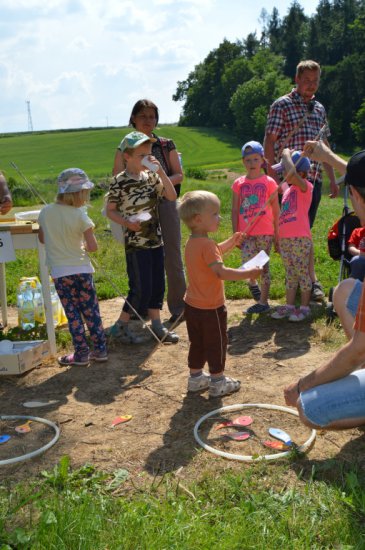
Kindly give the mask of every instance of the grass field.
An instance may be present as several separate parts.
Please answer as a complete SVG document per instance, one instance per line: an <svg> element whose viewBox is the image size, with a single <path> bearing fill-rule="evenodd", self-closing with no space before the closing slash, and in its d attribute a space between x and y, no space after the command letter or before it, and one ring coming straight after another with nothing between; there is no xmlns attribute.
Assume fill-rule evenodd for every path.
<svg viewBox="0 0 365 550"><path fill-rule="evenodd" d="M9 163L13 162L33 182L54 179L60 171L68 167L75 166L83 168L89 175L95 178L101 178L111 174L115 151L123 136L131 131L130 127L93 130L25 134L21 134L9 137L0 137L0 167L7 175L19 179L18 175ZM176 126L162 126L157 129L158 135L173 139L182 155L184 167L195 167L214 168L236 166L240 166L240 149L242 145L237 139L222 131L216 130L182 128Z"/></svg>
<svg viewBox="0 0 365 550"><path fill-rule="evenodd" d="M363 524L365 500L355 472L345 474L335 484L315 480L317 472L313 471L311 479L296 481L290 488L281 484L288 466L280 463L274 469L263 463L257 464L239 474L226 471L217 477L207 476L192 484L184 492L175 477L166 476L162 481L157 479L132 495L123 488L129 472L121 468L112 475L98 472L89 464L77 471L69 470L69 462L65 456L53 471L43 472L42 478L22 487L0 486L0 550L49 550L164 550L320 550L324 549L361 550L365 544Z"/></svg>

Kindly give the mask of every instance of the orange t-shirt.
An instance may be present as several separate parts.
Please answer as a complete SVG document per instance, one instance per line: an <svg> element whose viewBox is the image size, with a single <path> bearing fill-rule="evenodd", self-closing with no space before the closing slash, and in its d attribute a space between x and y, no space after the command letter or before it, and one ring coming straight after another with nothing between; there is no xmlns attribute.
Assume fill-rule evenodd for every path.
<svg viewBox="0 0 365 550"><path fill-rule="evenodd" d="M200 309L215 309L221 307L225 303L224 286L223 282L214 272L210 266L217 263L223 263L222 255L218 245L211 239L207 237L196 237L190 236L185 248L185 261L188 278L188 287L184 299L186 303L193 307Z"/></svg>
<svg viewBox="0 0 365 550"><path fill-rule="evenodd" d="M362 292L358 307L357 312L355 319L354 328L356 331L365 332L365 284L363 284Z"/></svg>

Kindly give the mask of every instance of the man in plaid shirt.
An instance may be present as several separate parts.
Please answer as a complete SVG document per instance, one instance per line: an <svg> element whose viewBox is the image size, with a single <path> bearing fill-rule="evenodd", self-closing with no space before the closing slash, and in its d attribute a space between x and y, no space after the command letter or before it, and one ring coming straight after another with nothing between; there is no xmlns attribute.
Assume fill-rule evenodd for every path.
<svg viewBox="0 0 365 550"><path fill-rule="evenodd" d="M318 88L320 79L320 65L314 61L309 60L298 63L295 77L296 87L288 94L277 99L272 105L268 113L264 144L265 155L270 165L280 162L282 150L286 147L297 150L303 150L306 141L326 138L329 133L328 128L323 137L321 130L326 123L326 113L323 105L316 100L314 95ZM313 225L321 198L322 184L322 172L320 163L312 163L308 178L313 184L312 202L309 212L310 227ZM321 300L324 296L322 288L315 275L313 251L312 250L310 266L310 271L313 284L312 291L312 299ZM333 169L329 164L323 164L330 181L331 199L338 196L338 187L335 182L335 177ZM271 176L278 180L278 174L268 171Z"/></svg>

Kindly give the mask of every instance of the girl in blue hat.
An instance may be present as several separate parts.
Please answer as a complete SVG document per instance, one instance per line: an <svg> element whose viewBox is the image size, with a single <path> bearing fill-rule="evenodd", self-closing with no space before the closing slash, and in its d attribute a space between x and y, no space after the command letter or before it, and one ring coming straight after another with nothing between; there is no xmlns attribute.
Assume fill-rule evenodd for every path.
<svg viewBox="0 0 365 550"><path fill-rule="evenodd" d="M235 180L232 186L233 195L232 206L232 222L233 232L240 231L245 236L241 247L242 261L247 262L263 249L269 256L274 240L277 244L278 234L278 223L280 211L277 192L278 186L274 179L265 174L266 162L264 158L264 150L261 144L255 141L249 141L242 148L242 159L247 173ZM258 285L257 280L249 279L249 288L256 303L248 308L245 313L264 313L270 310L268 302L270 283L269 262L263 268L261 279L261 289Z"/></svg>

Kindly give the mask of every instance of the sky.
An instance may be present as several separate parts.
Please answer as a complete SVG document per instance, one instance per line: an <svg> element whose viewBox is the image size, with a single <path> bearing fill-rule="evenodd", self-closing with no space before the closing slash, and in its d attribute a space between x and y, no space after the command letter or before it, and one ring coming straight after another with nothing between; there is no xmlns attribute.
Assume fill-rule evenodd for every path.
<svg viewBox="0 0 365 550"><path fill-rule="evenodd" d="M177 123L183 104L172 100L178 82L186 79L195 66L199 63L226 38L231 41L242 40L251 32L261 33L260 14L264 8L270 15L275 5L281 18L287 14L292 0L133 0L0 0L0 133L29 131L30 127L28 112L29 106L33 130L42 130L89 127L124 126L128 124L131 108L138 99L149 98L159 106L161 123ZM307 16L314 14L319 0L298 0Z"/></svg>

